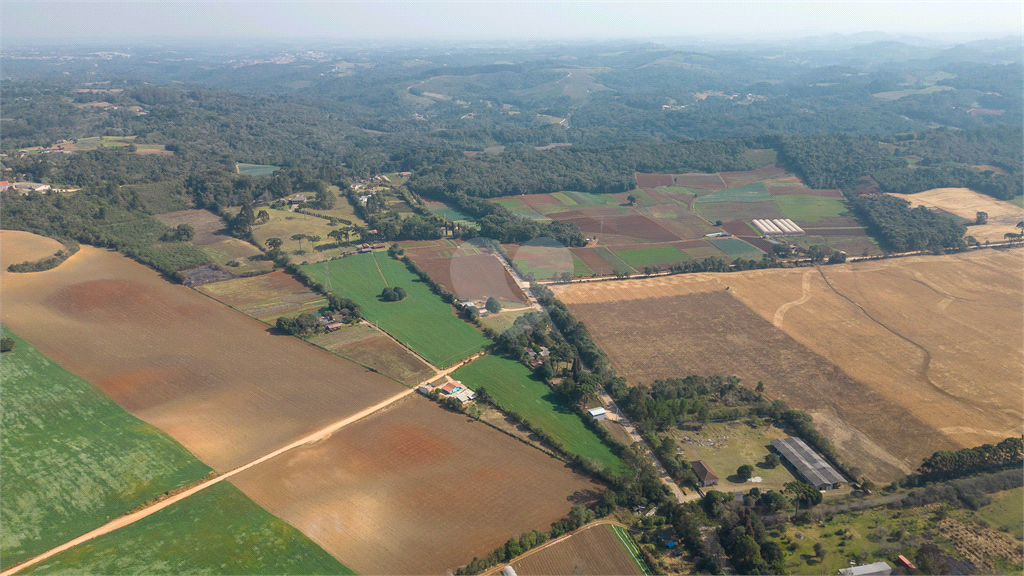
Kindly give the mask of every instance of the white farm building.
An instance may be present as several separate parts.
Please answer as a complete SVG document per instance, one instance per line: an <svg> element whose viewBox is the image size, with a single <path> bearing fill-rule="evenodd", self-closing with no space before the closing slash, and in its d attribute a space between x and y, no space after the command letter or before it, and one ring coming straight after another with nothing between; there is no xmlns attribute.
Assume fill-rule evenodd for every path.
<svg viewBox="0 0 1024 576"><path fill-rule="evenodd" d="M805 231L789 219L775 219L771 220L765 219L754 219L751 222L763 236L797 236L804 235Z"/></svg>

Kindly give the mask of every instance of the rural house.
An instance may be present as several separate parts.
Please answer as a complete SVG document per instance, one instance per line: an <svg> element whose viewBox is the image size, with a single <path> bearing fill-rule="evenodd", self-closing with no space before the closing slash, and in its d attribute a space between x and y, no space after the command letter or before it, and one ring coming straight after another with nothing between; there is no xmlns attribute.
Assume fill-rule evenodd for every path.
<svg viewBox="0 0 1024 576"><path fill-rule="evenodd" d="M307 201L307 196L299 194L295 194L289 201L290 204L297 205Z"/></svg>
<svg viewBox="0 0 1024 576"><path fill-rule="evenodd" d="M719 478L704 460L692 462L691 467L703 486L712 486L718 484Z"/></svg>
<svg viewBox="0 0 1024 576"><path fill-rule="evenodd" d="M605 420L607 416L605 408L601 407L589 409L588 411L591 417L598 421Z"/></svg>
<svg viewBox="0 0 1024 576"><path fill-rule="evenodd" d="M777 450L783 457L793 465L804 479L819 490L825 490L839 488L846 479L841 475L819 455L810 448L803 440L793 437L782 439L771 440L771 446Z"/></svg>

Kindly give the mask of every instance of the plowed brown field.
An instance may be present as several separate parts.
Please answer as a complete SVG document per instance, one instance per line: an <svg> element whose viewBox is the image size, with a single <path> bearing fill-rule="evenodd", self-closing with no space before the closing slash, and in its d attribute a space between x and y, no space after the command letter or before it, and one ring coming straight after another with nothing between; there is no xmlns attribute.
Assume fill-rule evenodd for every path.
<svg viewBox="0 0 1024 576"><path fill-rule="evenodd" d="M94 383L128 411L168 433L210 466L221 472L249 461L405 389L399 384L371 371L290 337L272 335L266 326L182 286L169 284L155 272L114 252L83 245L80 251L54 270L32 274L0 273L3 286L2 322L64 367Z"/></svg>
<svg viewBox="0 0 1024 576"><path fill-rule="evenodd" d="M537 575L567 576L586 575L641 575L639 568L613 532L611 526L606 524L599 524L587 528L561 541L511 563L516 573L524 576Z"/></svg>
<svg viewBox="0 0 1024 576"><path fill-rule="evenodd" d="M979 445L1022 433L1024 364L1022 360L1024 313L1024 277L1020 251L981 250L952 256L903 258L810 269L776 269L727 274L695 274L619 282L573 284L553 287L558 295L590 329L617 369L634 383L670 376L723 373L739 375L749 386L763 380L768 394L814 414L816 423L852 462L874 478L889 479L910 471L935 450Z"/></svg>
<svg viewBox="0 0 1024 576"><path fill-rule="evenodd" d="M544 529L567 514L573 503L593 500L602 488L571 471L561 462L487 426L441 408L415 395L340 430L327 440L293 450L239 475L233 482L267 510L295 526L359 574L439 574L487 554L509 538L529 529Z"/></svg>

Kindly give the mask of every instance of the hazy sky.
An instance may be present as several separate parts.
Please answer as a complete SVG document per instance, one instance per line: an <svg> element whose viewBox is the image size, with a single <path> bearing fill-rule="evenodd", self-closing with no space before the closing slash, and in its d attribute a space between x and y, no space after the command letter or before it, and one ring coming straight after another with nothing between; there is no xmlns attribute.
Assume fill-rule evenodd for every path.
<svg viewBox="0 0 1024 576"><path fill-rule="evenodd" d="M947 1L756 1L746 0L724 1L502 1L468 0L459 2L409 1L174 2L162 1L130 1L100 2L68 0L58 2L5 0L1 3L3 44L8 47L30 39L81 39L134 40L147 37L188 39L195 38L363 39L368 38L423 40L583 40L689 37L733 40L776 40L798 36L877 31L960 41L1022 34L1024 27L1024 1Z"/></svg>

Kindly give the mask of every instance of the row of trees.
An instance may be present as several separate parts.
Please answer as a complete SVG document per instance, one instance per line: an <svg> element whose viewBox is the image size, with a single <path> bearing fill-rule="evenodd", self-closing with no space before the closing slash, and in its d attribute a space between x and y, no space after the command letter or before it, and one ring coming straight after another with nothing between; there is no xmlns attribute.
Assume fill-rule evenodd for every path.
<svg viewBox="0 0 1024 576"><path fill-rule="evenodd" d="M939 451L924 460L917 473L927 480L944 480L1000 470L1011 467L1019 468L1024 461L1024 444L1021 437L1010 437L995 445L987 444L971 448L965 448L954 452Z"/></svg>

